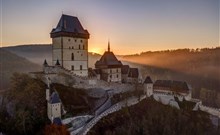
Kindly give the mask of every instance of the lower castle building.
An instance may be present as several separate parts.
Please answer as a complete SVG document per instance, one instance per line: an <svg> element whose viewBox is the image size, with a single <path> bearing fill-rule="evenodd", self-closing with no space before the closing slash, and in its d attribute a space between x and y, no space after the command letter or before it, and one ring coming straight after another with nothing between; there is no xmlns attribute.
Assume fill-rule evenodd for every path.
<svg viewBox="0 0 220 135"><path fill-rule="evenodd" d="M110 51L110 44L108 41L108 51L105 51L105 52L99 60L95 63L95 67L96 69L94 70L96 74L97 78L98 78L105 81L110 82L127 83L136 83L138 82L139 72L137 68L131 68L127 65L123 65L122 62L117 59L113 52Z"/></svg>
<svg viewBox="0 0 220 135"><path fill-rule="evenodd" d="M148 96L154 95L152 94L154 93L170 95L179 95L185 97L187 99L191 99L192 93L191 88L186 82L170 80L156 80L153 84L153 82L149 76L147 76L144 82L144 93Z"/></svg>

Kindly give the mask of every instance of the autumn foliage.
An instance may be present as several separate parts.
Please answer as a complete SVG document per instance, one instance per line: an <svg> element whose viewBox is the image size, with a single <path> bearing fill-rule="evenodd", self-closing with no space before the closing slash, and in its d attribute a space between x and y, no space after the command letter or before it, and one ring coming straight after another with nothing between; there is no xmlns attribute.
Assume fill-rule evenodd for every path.
<svg viewBox="0 0 220 135"><path fill-rule="evenodd" d="M70 135L70 134L67 129L66 126L62 125L50 124L52 125L46 125L45 128L45 133L44 131L45 135Z"/></svg>

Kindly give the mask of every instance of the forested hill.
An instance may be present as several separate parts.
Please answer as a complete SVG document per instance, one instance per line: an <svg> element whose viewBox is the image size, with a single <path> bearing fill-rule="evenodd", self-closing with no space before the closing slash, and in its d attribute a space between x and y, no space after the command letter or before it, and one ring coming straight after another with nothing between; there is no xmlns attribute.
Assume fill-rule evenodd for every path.
<svg viewBox="0 0 220 135"><path fill-rule="evenodd" d="M184 72L182 73L187 73L204 77L209 77L215 79L219 79L220 81L220 47L218 48L213 48L211 49L207 48L194 50L186 49L171 50L150 52L144 52L140 54L123 56L122 59L123 60L136 63L158 67L170 69L177 71Z"/></svg>
<svg viewBox="0 0 220 135"><path fill-rule="evenodd" d="M0 63L1 67L0 72L0 89L4 89L8 88L10 80L10 78L14 72L21 72L25 73L33 71L37 71L41 70L41 66L38 65L31 62L24 58L17 56L17 55L7 51L4 49L0 48L0 57L1 55Z"/></svg>
<svg viewBox="0 0 220 135"><path fill-rule="evenodd" d="M216 135L220 133L220 130L219 130L213 126L207 113L200 111L192 111L188 104L184 100L183 104L185 105L181 107L181 110L179 110L170 106L164 105L156 101L152 98L148 98L143 100L137 104L129 107L125 107L118 111L108 115L100 120L88 133L88 135Z"/></svg>

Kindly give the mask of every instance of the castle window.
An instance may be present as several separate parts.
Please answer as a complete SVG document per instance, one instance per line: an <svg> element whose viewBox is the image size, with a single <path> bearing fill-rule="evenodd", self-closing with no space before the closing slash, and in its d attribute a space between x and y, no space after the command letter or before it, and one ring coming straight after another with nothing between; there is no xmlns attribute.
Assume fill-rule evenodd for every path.
<svg viewBox="0 0 220 135"><path fill-rule="evenodd" d="M82 70L82 65L80 65L80 70Z"/></svg>
<svg viewBox="0 0 220 135"><path fill-rule="evenodd" d="M112 73L112 70L110 68L110 73Z"/></svg>
<svg viewBox="0 0 220 135"><path fill-rule="evenodd" d="M74 53L72 53L71 58L73 61L74 59Z"/></svg>
<svg viewBox="0 0 220 135"><path fill-rule="evenodd" d="M74 49L73 45L72 48L73 49Z"/></svg>
<svg viewBox="0 0 220 135"><path fill-rule="evenodd" d="M83 46L83 51L85 48L83 44Z"/></svg>
<svg viewBox="0 0 220 135"><path fill-rule="evenodd" d="M80 50L80 46L79 44L79 48Z"/></svg>
<svg viewBox="0 0 220 135"><path fill-rule="evenodd" d="M81 42L82 44L82 39Z"/></svg>
<svg viewBox="0 0 220 135"><path fill-rule="evenodd" d="M68 41L71 41L71 39L68 39Z"/></svg>
<svg viewBox="0 0 220 135"><path fill-rule="evenodd" d="M76 38L75 41L76 42L77 42Z"/></svg>
<svg viewBox="0 0 220 135"><path fill-rule="evenodd" d="M115 71L118 72L118 69Z"/></svg>
<svg viewBox="0 0 220 135"><path fill-rule="evenodd" d="M80 55L83 56L83 54Z"/></svg>
<svg viewBox="0 0 220 135"><path fill-rule="evenodd" d="M117 73L117 77L118 79L118 75Z"/></svg>
<svg viewBox="0 0 220 135"><path fill-rule="evenodd" d="M71 49L71 47L68 48Z"/></svg>
<svg viewBox="0 0 220 135"><path fill-rule="evenodd" d="M112 78L112 75L108 76L111 78Z"/></svg>
<svg viewBox="0 0 220 135"><path fill-rule="evenodd" d="M72 64L71 69L74 70L74 66Z"/></svg>
<svg viewBox="0 0 220 135"><path fill-rule="evenodd" d="M65 19L64 21L64 29L66 29L67 28L66 21Z"/></svg>

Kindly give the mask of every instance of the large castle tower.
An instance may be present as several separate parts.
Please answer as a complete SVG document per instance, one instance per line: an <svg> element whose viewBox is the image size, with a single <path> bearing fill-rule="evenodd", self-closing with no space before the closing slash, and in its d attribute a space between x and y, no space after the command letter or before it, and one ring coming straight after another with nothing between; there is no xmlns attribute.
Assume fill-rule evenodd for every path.
<svg viewBox="0 0 220 135"><path fill-rule="evenodd" d="M77 17L66 15L62 15L57 26L51 31L50 35L52 39L53 54L52 58L53 64L54 66L58 60L61 66L66 69L71 70L74 74L82 76L88 76L88 43L89 35L88 31L83 28L80 22Z"/></svg>

